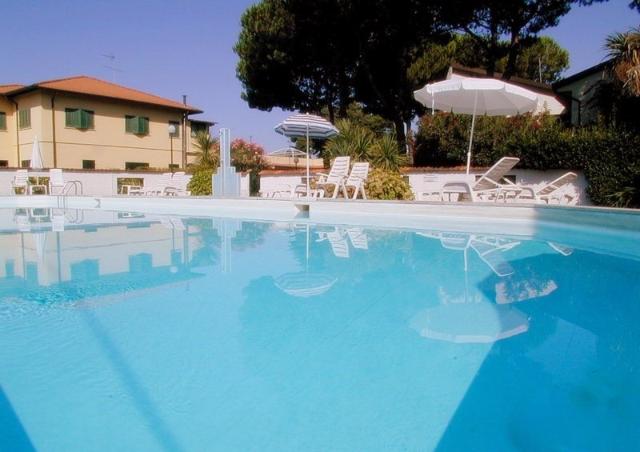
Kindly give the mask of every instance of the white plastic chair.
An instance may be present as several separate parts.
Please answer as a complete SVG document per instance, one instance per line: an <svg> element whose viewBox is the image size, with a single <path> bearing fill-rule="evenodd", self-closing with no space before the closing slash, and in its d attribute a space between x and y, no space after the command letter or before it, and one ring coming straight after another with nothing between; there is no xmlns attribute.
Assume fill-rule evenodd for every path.
<svg viewBox="0 0 640 452"><path fill-rule="evenodd" d="M317 188L322 189L326 192L326 187L332 185L334 188L332 198L337 198L339 191L349 172L350 161L350 157L346 156L341 156L335 158L330 170L329 174L321 173L317 173L318 179L317 184Z"/></svg>
<svg viewBox="0 0 640 452"><path fill-rule="evenodd" d="M348 199L348 188L351 187L354 191L353 195L351 199L357 199L359 193L361 193L363 199L367 199L365 188L365 184L368 176L370 163L366 162L355 162L353 165L348 177L341 186L344 194L345 199Z"/></svg>
<svg viewBox="0 0 640 452"><path fill-rule="evenodd" d="M523 189L505 178L508 172L519 162L519 158L513 157L503 157L490 168L477 180L473 183L466 181L453 181L445 183L442 188L442 199L445 194L449 195L449 201L452 194L458 195L458 199L468 199L472 201L484 201L493 200L497 201L502 194L505 200L510 192L519 193Z"/></svg>
<svg viewBox="0 0 640 452"><path fill-rule="evenodd" d="M64 193L65 183L63 173L61 169L49 169L49 194L53 195L60 194Z"/></svg>
<svg viewBox="0 0 640 452"><path fill-rule="evenodd" d="M22 190L22 194L29 194L29 189L30 185L28 177L28 171L21 169L16 171L14 178L12 182L12 194L19 194L17 190Z"/></svg>

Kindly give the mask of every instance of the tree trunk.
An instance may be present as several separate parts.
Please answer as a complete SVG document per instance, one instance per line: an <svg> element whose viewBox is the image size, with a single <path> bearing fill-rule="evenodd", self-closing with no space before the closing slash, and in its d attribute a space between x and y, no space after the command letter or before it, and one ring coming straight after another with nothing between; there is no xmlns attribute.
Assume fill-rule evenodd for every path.
<svg viewBox="0 0 640 452"><path fill-rule="evenodd" d="M332 123L334 123L335 119L335 110L334 106L332 102L329 102L327 105L329 117L329 121Z"/></svg>
<svg viewBox="0 0 640 452"><path fill-rule="evenodd" d="M502 78L505 80L509 80L516 72L516 67L517 59L519 55L520 51L520 39L519 32L512 31L511 36L508 58L507 64Z"/></svg>
<svg viewBox="0 0 640 452"><path fill-rule="evenodd" d="M399 150L406 150L406 137L404 127L404 122L401 116L397 115L393 121L396 134L396 138L398 143Z"/></svg>
<svg viewBox="0 0 640 452"><path fill-rule="evenodd" d="M488 49L487 56L487 75L492 78L495 74L496 66L499 55L498 54L499 38L498 25L492 14L490 29L490 33Z"/></svg>

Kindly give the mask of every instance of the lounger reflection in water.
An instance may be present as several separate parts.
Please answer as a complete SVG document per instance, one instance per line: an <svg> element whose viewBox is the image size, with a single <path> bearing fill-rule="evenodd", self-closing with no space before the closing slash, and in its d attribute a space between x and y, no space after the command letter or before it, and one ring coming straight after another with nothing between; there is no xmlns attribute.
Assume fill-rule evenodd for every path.
<svg viewBox="0 0 640 452"><path fill-rule="evenodd" d="M319 232L317 242L328 241L331 247L333 253L336 257L343 258L350 258L350 253L349 246L345 235L339 228L335 228L333 231L327 232Z"/></svg>
<svg viewBox="0 0 640 452"><path fill-rule="evenodd" d="M529 328L529 322L527 316L520 311L509 306L495 304L485 301L480 302L453 304L444 304L421 311L411 319L410 326L423 337L438 340L457 343L491 343L527 332Z"/></svg>

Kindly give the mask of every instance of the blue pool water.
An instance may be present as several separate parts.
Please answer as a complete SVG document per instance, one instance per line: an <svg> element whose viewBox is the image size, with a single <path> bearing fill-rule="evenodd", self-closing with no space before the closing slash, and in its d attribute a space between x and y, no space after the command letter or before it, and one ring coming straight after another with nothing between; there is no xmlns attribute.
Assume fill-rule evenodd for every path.
<svg viewBox="0 0 640 452"><path fill-rule="evenodd" d="M280 451L639 450L640 442L640 245L632 240L618 254L584 243L609 243L613 237L544 231L525 237L434 230L398 231L358 227L155 216L121 212L29 210L0 210L0 450L84 451L88 450L247 451Z"/></svg>

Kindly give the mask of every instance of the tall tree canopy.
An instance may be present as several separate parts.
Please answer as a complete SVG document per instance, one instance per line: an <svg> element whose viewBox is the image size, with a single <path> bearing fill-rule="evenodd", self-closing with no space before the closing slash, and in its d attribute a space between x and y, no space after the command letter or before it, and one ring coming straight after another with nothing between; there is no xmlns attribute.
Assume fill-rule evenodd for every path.
<svg viewBox="0 0 640 452"><path fill-rule="evenodd" d="M344 116L349 105L355 100L361 103L366 111L379 115L393 122L400 141L404 141L404 125L414 117L418 107L412 97L413 87L406 71L419 48L439 33L442 26L438 21L444 0L319 0L312 2L301 0L264 0L250 8L243 14L241 34L235 49L240 58L237 69L237 74L244 87L243 98L253 107L267 110L276 107L318 112L323 107L327 107L332 120L337 109L340 116Z"/></svg>
<svg viewBox="0 0 640 452"><path fill-rule="evenodd" d="M517 63L520 54L542 30L557 25L561 17L568 13L573 5L586 5L598 0L452 0L456 6L455 11L463 11L448 18L457 28L469 34L483 50L486 57L486 67L488 75L494 75L498 70L498 61L506 55L506 59L503 71L503 78L508 79L516 74L518 70ZM501 37L506 37L507 41L501 41Z"/></svg>
<svg viewBox="0 0 640 452"><path fill-rule="evenodd" d="M475 59L491 74L502 68L505 79L515 75L538 78L542 66L542 80L551 81L564 69L564 53L550 41L537 38L538 33L545 28L556 24L574 3L586 4L594 0L316 0L263 0L246 10L242 17L242 28L235 50L239 57L237 74L244 87L242 96L251 107L266 110L276 107L291 110L319 112L325 107L332 121L336 116L345 117L349 105L355 101L362 105L364 111L378 115L394 124L399 143L405 142L405 128L422 107L413 100L413 91L432 78L442 64L449 64L452 48L457 59ZM473 47L449 42L454 30L465 30L473 43ZM439 57L436 61L428 61L424 56L435 54Z"/></svg>

